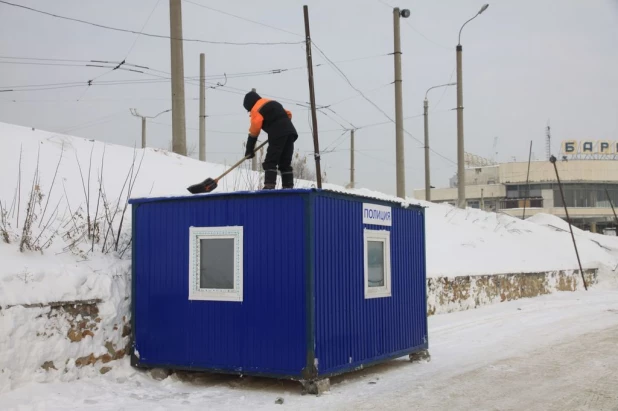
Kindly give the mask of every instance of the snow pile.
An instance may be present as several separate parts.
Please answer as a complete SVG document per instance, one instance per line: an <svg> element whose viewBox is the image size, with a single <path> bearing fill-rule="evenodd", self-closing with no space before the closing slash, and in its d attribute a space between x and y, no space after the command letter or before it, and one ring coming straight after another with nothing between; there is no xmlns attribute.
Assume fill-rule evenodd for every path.
<svg viewBox="0 0 618 411"><path fill-rule="evenodd" d="M126 203L129 197L187 195L186 187L203 179L221 174L226 166L204 163L158 149L135 149L0 123L0 263L0 386L6 389L22 380L58 378L68 379L103 370L109 360L119 356L128 341L126 326L130 323L129 303L130 299L131 215ZM547 271L578 268L569 233L554 229L560 223L538 215L524 222L505 215L408 200L426 207L428 277ZM618 263L618 238L594 235L578 231L577 238L584 268L615 267ZM244 167L231 173L220 182L217 192L258 189L262 177ZM364 189L348 190L327 183L324 188L393 201L394 197ZM299 182L298 186L310 186L311 182ZM94 362L96 367L83 367Z"/></svg>

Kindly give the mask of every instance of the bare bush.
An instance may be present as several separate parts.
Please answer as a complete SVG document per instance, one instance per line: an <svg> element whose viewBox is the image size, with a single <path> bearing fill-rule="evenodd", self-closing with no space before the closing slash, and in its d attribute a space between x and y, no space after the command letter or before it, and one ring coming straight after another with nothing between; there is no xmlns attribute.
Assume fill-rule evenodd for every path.
<svg viewBox="0 0 618 411"><path fill-rule="evenodd" d="M0 201L0 235L5 243L9 244L10 243L10 239L9 232L10 226L8 220L8 210L2 205L2 201Z"/></svg>
<svg viewBox="0 0 618 411"><path fill-rule="evenodd" d="M36 209L36 204L40 206L43 196L39 187L39 171L40 147L37 156L37 162L26 211L26 215L22 232L19 248L20 252L24 252L25 249L32 250L34 249L32 234L32 223L37 220Z"/></svg>
<svg viewBox="0 0 618 411"><path fill-rule="evenodd" d="M298 182L298 180L317 181L315 169L308 160L311 158L307 155L302 155L297 150L293 157L292 164L294 176L296 182L295 186ZM322 172L322 182L327 182L327 176L325 172Z"/></svg>

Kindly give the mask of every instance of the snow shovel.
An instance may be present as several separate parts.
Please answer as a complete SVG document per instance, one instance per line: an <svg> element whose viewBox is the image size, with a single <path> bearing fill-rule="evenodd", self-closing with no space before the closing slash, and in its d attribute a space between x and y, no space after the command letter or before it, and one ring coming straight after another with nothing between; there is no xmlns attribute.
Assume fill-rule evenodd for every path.
<svg viewBox="0 0 618 411"><path fill-rule="evenodd" d="M229 173L240 165L250 157L246 156L245 157L232 166L226 171L215 179L209 178L200 183L194 184L186 189L193 194L206 193L211 192L217 188L219 180L220 180ZM268 143L268 139L254 149L254 154Z"/></svg>

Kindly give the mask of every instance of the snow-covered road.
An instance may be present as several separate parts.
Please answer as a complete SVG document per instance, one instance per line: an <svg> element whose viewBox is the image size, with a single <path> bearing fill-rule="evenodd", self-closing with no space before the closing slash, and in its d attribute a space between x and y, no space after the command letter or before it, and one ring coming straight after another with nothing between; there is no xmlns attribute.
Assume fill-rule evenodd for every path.
<svg viewBox="0 0 618 411"><path fill-rule="evenodd" d="M32 383L0 395L0 409L66 410L70 409L121 410L217 409L238 410L284 409L357 410L372 409L439 410L618 410L618 290L592 290L587 292L563 293L532 299L504 303L469 311L430 317L430 342L431 362L413 364L403 359L333 379L331 392L321 397L301 396L298 384L265 379L197 374L174 375L161 382L154 381L147 374L133 370L126 362L114 365L114 370L99 378L78 381L41 384ZM278 396L284 399L284 405L274 404Z"/></svg>

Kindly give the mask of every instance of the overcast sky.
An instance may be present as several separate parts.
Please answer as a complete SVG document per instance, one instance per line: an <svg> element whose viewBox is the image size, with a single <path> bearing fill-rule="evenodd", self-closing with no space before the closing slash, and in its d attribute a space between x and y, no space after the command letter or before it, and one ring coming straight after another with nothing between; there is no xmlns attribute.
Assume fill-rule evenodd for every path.
<svg viewBox="0 0 618 411"><path fill-rule="evenodd" d="M618 0L492 0L488 10L465 27L462 36L466 151L491 158L496 136L498 161L526 160L531 139L536 160L545 159L545 128L549 119L556 152L562 139L618 139ZM226 42L303 42L303 3L309 6L312 39L365 95L394 119L393 56L393 21L391 5L412 10L410 18L402 19L403 85L405 126L410 135L405 136L406 194L423 187L423 99L427 88L455 80L455 47L460 26L480 9L484 0L399 1L359 0L334 1L312 0L211 1L195 0L182 2L184 38ZM46 16L0 3L0 89L37 84L77 83L78 87L0 93L0 121L131 146L141 142L141 122L128 111L133 107L146 116L171 108L169 82L103 85L118 80L154 80L170 71L169 40L113 31ZM223 82L222 73L230 75L224 88L207 90L207 160L232 163L242 156L249 118L242 106L242 95L253 87L264 96L279 98L293 112L295 125L301 134L296 147L303 153L312 150L308 111L295 102L309 102L304 45L244 46L184 42L185 77L199 76L199 53L205 53L207 82ZM356 185L391 193L395 193L395 127L381 112L365 100L314 49L316 100L319 105L331 105L332 110L318 116L320 148L334 151L321 157L330 182L346 185L349 180L349 133L341 129L356 126ZM15 3L61 15L115 27L169 36L169 0L54 0L10 0ZM456 87L430 91L430 145L438 154L431 154L432 184L437 187L447 186L456 169ZM150 68L143 73L87 67L81 62L18 60L38 65L10 64L8 57L51 59L121 61ZM187 146L196 146L198 135L199 85L186 83ZM166 113L148 123L148 145L167 149L171 136L171 113ZM240 76L236 74L290 68L279 74ZM248 19L254 23L196 5L197 3ZM361 128L381 121L387 124ZM43 65L39 63L76 65Z"/></svg>

